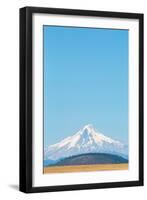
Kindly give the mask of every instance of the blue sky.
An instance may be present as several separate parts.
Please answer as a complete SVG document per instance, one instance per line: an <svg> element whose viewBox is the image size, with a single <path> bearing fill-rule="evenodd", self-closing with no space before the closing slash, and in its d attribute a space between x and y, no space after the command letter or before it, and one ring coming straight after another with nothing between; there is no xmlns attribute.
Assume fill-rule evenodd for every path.
<svg viewBox="0 0 147 200"><path fill-rule="evenodd" d="M45 147L51 144L53 144L70 135L74 134L86 124L92 124L98 130L104 134L111 137L122 141L126 143L128 142L128 30L103 29L93 28L60 27L52 26L44 26L44 143Z"/></svg>

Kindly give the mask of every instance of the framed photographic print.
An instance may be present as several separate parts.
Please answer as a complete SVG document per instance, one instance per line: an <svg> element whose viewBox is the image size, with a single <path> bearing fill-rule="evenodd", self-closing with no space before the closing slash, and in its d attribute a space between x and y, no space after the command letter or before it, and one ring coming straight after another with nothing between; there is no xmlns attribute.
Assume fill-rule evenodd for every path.
<svg viewBox="0 0 147 200"><path fill-rule="evenodd" d="M27 192L47 192L69 190L76 190L119 187L130 186L139 186L143 185L143 14L135 13L128 13L97 11L30 7L20 8L20 191Z"/></svg>

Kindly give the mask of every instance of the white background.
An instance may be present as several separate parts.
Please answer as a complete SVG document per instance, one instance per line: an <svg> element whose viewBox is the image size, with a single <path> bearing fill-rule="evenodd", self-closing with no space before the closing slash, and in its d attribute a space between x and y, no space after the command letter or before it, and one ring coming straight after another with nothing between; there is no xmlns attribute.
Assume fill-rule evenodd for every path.
<svg viewBox="0 0 147 200"><path fill-rule="evenodd" d="M0 199L36 200L57 199L92 199L90 198L99 199L117 199L121 200L128 199L146 199L147 191L147 186L141 187L107 189L93 190L81 191L53 193L31 194L24 194L18 191L18 173L19 169L18 164L19 148L18 150L19 142L19 106L19 49L19 21L18 19L19 7L28 6L39 6L68 8L83 9L91 9L111 11L134 12L143 12L145 15L145 22L147 19L147 9L146 0L109 0L91 0L87 1L83 0L35 0L30 1L18 0L2 0L0 7L0 80L0 137L0 160L1 158L0 167ZM146 134L144 139L145 143L145 153L147 150ZM147 168L147 155L145 158L145 168ZM145 93L145 101L147 101L147 93ZM147 71L145 68L145 78L147 75ZM147 118L145 111L145 123ZM145 36L147 28L145 25ZM145 81L145 86L147 83L147 78ZM146 133L147 126L145 126L145 131ZM145 174L145 180L147 177L146 172ZM146 111L146 104L145 109Z"/></svg>

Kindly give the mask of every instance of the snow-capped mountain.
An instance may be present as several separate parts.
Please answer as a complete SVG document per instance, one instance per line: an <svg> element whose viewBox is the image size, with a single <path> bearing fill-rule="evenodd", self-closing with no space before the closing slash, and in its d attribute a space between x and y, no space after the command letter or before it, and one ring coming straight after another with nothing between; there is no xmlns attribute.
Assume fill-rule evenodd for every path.
<svg viewBox="0 0 147 200"><path fill-rule="evenodd" d="M51 145L46 149L45 148L44 156L44 160L57 160L63 158L86 153L108 153L110 154L119 155L126 158L128 153L128 146L116 140L111 139L111 138L106 136L101 133L97 132L92 125L88 124L83 128L75 134L71 136L64 139L58 143Z"/></svg>

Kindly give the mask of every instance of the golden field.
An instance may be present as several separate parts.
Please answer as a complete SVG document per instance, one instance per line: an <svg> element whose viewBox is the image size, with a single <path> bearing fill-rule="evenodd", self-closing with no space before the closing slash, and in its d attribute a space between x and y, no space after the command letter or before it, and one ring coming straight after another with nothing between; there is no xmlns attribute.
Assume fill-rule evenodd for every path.
<svg viewBox="0 0 147 200"><path fill-rule="evenodd" d="M96 164L92 165L84 165L68 166L56 166L48 167L44 167L43 172L44 173L57 173L74 172L83 172L94 171L113 170L127 170L128 168L128 164Z"/></svg>

